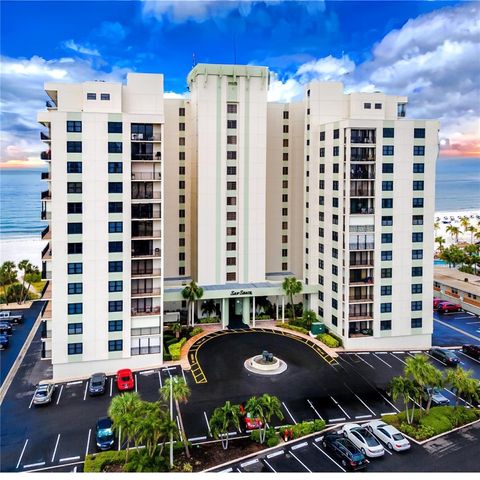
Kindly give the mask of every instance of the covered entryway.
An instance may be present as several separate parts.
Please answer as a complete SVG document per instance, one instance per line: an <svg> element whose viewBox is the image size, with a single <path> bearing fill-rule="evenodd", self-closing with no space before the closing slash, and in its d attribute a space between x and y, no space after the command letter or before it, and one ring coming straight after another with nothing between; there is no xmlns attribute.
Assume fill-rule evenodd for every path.
<svg viewBox="0 0 480 480"><path fill-rule="evenodd" d="M228 327L230 329L234 329L249 328L248 324L245 324L243 320L244 316L244 298L229 298L228 301L229 313L228 320L229 318Z"/></svg>

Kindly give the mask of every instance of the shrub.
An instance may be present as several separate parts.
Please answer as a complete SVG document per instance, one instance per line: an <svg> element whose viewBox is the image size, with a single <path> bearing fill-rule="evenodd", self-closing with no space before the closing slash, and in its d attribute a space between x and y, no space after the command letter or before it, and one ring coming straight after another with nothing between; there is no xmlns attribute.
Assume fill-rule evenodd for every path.
<svg viewBox="0 0 480 480"><path fill-rule="evenodd" d="M200 324L202 324L219 323L220 321L219 317L206 317L204 318L197 319Z"/></svg>
<svg viewBox="0 0 480 480"><path fill-rule="evenodd" d="M124 472L166 472L169 470L168 465L164 457L158 456L151 457L147 455L145 450L132 450L129 455L128 462L124 466Z"/></svg>
<svg viewBox="0 0 480 480"><path fill-rule="evenodd" d="M307 310L303 312L302 319L303 323L303 327L309 330L311 329L312 323L316 322L317 320L317 314L312 310Z"/></svg>
<svg viewBox="0 0 480 480"><path fill-rule="evenodd" d="M123 466L125 459L125 450L121 450L119 451L107 451L89 455L85 456L84 472L94 472L96 473L105 471L105 468L111 465Z"/></svg>
<svg viewBox="0 0 480 480"><path fill-rule="evenodd" d="M272 317L268 314L262 313L264 314L260 314L255 317L257 321L258 320L267 320L271 318Z"/></svg>
<svg viewBox="0 0 480 480"><path fill-rule="evenodd" d="M325 334L320 334L316 336L316 339L321 341L323 343L329 347L333 348L337 348L340 345L337 339L330 335L331 334L323 333Z"/></svg>
<svg viewBox="0 0 480 480"><path fill-rule="evenodd" d="M294 325L285 323L285 324L280 323L282 322L277 322L276 325L278 327L284 328L301 333L309 335L308 334L309 332L305 329L301 327Z"/></svg>
<svg viewBox="0 0 480 480"><path fill-rule="evenodd" d="M279 443L279 439L277 431L272 427L271 427L267 429L265 436L265 440L266 444L270 447L275 446ZM252 430L251 433L251 437L250 435L251 440L257 443L260 443L260 431L258 430Z"/></svg>
<svg viewBox="0 0 480 480"><path fill-rule="evenodd" d="M171 355L168 353L164 351L163 356L163 360L166 361L171 361L172 359Z"/></svg>
<svg viewBox="0 0 480 480"><path fill-rule="evenodd" d="M324 429L326 425L325 421L318 419L312 421L302 422L295 425L289 425L281 428L280 431L282 438L285 434L285 430L289 430L293 434L293 438L296 439L309 434L320 431Z"/></svg>
<svg viewBox="0 0 480 480"><path fill-rule="evenodd" d="M169 352L172 358L172 360L179 360L181 355L180 356L182 346L185 344L187 339L185 337L181 338L179 342L173 344L168 347Z"/></svg>
<svg viewBox="0 0 480 480"><path fill-rule="evenodd" d="M200 327L196 327L192 329L192 330L189 334L190 337L193 337L203 332L204 330Z"/></svg>
<svg viewBox="0 0 480 480"><path fill-rule="evenodd" d="M167 348L171 345L172 345L178 342L179 340L176 338L173 338L169 339L164 341L166 342L164 342Z"/></svg>
<svg viewBox="0 0 480 480"><path fill-rule="evenodd" d="M275 437L268 438L266 441L268 447L274 447L278 445L279 441L279 440L278 436L273 436Z"/></svg>
<svg viewBox="0 0 480 480"><path fill-rule="evenodd" d="M332 337L338 341L340 348L343 344L342 339L335 334L333 333L328 329L327 328L326 333L327 333Z"/></svg>

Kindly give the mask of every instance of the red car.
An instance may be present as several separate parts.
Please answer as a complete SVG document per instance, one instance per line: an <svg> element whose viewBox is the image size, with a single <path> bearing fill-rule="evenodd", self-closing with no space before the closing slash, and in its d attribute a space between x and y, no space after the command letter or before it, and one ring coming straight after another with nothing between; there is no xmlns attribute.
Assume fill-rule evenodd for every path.
<svg viewBox="0 0 480 480"><path fill-rule="evenodd" d="M243 402L240 406L240 413L242 414L244 421L246 430L249 431L257 429L262 428L263 424L260 418L255 418L248 412L246 412L245 407L245 402Z"/></svg>
<svg viewBox="0 0 480 480"><path fill-rule="evenodd" d="M443 301L445 302L442 302L438 305L437 310L438 312L444 314L442 313L460 312L462 309L460 305L459 304L455 304L447 301Z"/></svg>
<svg viewBox="0 0 480 480"><path fill-rule="evenodd" d="M117 372L116 379L117 386L118 390L123 391L133 390L135 386L135 383L132 371L129 369L122 369Z"/></svg>
<svg viewBox="0 0 480 480"><path fill-rule="evenodd" d="M438 307L440 303L445 302L441 298L435 297L433 299L433 308L435 311Z"/></svg>

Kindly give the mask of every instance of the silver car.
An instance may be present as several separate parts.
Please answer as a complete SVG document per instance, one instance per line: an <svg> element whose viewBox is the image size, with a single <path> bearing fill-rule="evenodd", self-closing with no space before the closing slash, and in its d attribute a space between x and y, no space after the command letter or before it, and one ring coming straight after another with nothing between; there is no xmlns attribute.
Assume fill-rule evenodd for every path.
<svg viewBox="0 0 480 480"><path fill-rule="evenodd" d="M432 402L434 405L441 406L445 406L450 404L450 403L449 399L442 394L440 389L436 387L433 388L429 387L425 387L425 392L428 396L432 395Z"/></svg>
<svg viewBox="0 0 480 480"><path fill-rule="evenodd" d="M34 405L43 405L51 403L54 391L55 391L55 384L39 384L36 389L33 400Z"/></svg>

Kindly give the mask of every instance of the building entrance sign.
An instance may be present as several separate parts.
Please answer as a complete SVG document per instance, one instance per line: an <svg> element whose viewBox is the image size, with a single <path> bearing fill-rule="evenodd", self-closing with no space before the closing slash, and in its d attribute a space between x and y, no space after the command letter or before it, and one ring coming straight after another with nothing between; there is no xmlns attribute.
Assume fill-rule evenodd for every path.
<svg viewBox="0 0 480 480"><path fill-rule="evenodd" d="M252 291L250 290L241 290L235 291L237 290L231 290L230 295L231 296L249 295L252 295Z"/></svg>

